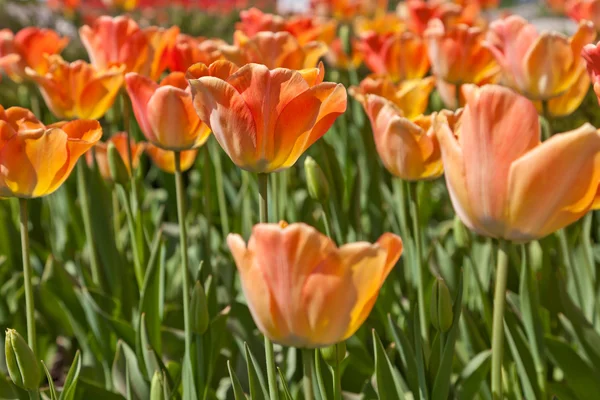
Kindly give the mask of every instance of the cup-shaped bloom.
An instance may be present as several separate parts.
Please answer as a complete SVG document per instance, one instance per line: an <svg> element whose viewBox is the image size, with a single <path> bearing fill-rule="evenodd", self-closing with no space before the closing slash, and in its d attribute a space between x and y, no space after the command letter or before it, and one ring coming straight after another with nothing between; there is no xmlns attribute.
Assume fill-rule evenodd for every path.
<svg viewBox="0 0 600 400"><path fill-rule="evenodd" d="M84 25L79 30L81 41L86 49L92 64L99 69L106 69L114 65L125 64L125 72L142 72L147 69L148 61L152 56L148 38L146 34L133 19L123 16L114 17L102 16L95 20L92 26Z"/></svg>
<svg viewBox="0 0 600 400"><path fill-rule="evenodd" d="M102 132L99 122L92 120L80 120L47 126L43 125L29 110L18 107L14 107L4 110L0 105L0 197L10 197L31 198L45 196L55 191L67 179L79 158L100 139Z"/></svg>
<svg viewBox="0 0 600 400"><path fill-rule="evenodd" d="M47 56L59 54L68 43L68 38L62 38L53 30L34 27L29 27L21 30L15 35L8 29L0 30L0 60L4 59L3 68L9 77L16 82L20 82L26 77L25 70L28 67L35 71L44 71L47 67Z"/></svg>
<svg viewBox="0 0 600 400"><path fill-rule="evenodd" d="M454 84L475 83L488 79L499 72L499 66L491 51L483 45L486 32L477 27L472 27L462 24L446 26L441 20L436 19L430 22L425 34L428 52L433 72L437 77Z"/></svg>
<svg viewBox="0 0 600 400"><path fill-rule="evenodd" d="M166 77L158 84L146 77L135 73L128 73L125 78L127 91L131 99L134 113L141 129L148 141L162 148L175 151L187 150L201 146L209 138L210 130L198 117L194 109L191 92L185 76L182 72L173 72Z"/></svg>
<svg viewBox="0 0 600 400"><path fill-rule="evenodd" d="M318 63L320 58L327 52L327 46L321 42L311 42L301 46L295 37L288 32L260 32L251 38L248 37L240 31L236 31L234 35L234 46L221 46L222 55L228 60L238 65L243 65L251 63L265 64L269 69L280 68L299 69L315 67Z"/></svg>
<svg viewBox="0 0 600 400"><path fill-rule="evenodd" d="M170 150L165 150L150 143L146 143L145 150L152 161L158 168L167 173L171 174L175 174L175 153ZM197 149L181 151L180 154L181 171L186 171L194 165L198 151Z"/></svg>
<svg viewBox="0 0 600 400"><path fill-rule="evenodd" d="M480 88L473 85L463 85L466 105L458 125L453 128L441 114L433 123L440 145L445 171L446 182L455 211L465 225L481 235L523 242L543 237L576 221L593 207L600 180L600 133L588 123L571 132L555 135L542 143L540 139L540 129L537 110L531 101L507 88L495 85L487 85Z"/></svg>
<svg viewBox="0 0 600 400"><path fill-rule="evenodd" d="M63 119L81 118L86 119L100 119L112 105L122 85L124 78L123 74L124 66L114 66L100 72L93 66L81 60L70 63L66 62L59 55L49 57L47 70L39 72L26 68L27 75L38 84L43 97L48 107L56 117Z"/></svg>
<svg viewBox="0 0 600 400"><path fill-rule="evenodd" d="M364 57L365 63L370 70L377 74L388 75L395 81L410 79L416 79L424 77L429 69L430 65L425 42L422 38L409 32L381 35L374 32L370 32L360 37L359 47Z"/></svg>
<svg viewBox="0 0 600 400"><path fill-rule="evenodd" d="M214 39L196 38L183 34L179 34L176 39L172 47L168 49L167 56L169 70L173 72L186 72L188 68L197 63L201 63L209 65L213 62L223 58L221 54L220 47L227 43L219 39Z"/></svg>
<svg viewBox="0 0 600 400"><path fill-rule="evenodd" d="M355 333L368 316L376 300L381 286L401 255L403 247L400 237L390 233L383 234L376 243L360 242L343 245L338 248L333 241L312 227L302 223L287 225L283 224L259 224L254 226L248 244L237 234L230 234L226 239L241 277L242 287L254 320L261 332L273 341L283 345L304 348L322 347L343 341Z"/></svg>
<svg viewBox="0 0 600 400"><path fill-rule="evenodd" d="M101 176L108 181L112 181L112 175L110 169L107 151L109 142L113 144L122 160L129 176L131 176L132 170L129 161L127 142L127 135L124 131L113 135L106 141L104 142L99 141L95 144L93 153L92 151L86 153L86 161L90 166L95 161ZM134 169L138 167L141 154L143 153L145 145L144 143L137 143L131 139L130 143L132 155L132 163Z"/></svg>
<svg viewBox="0 0 600 400"><path fill-rule="evenodd" d="M571 18L578 22L586 20L592 22L596 30L600 30L600 0L571 0L566 3L566 14Z"/></svg>
<svg viewBox="0 0 600 400"><path fill-rule="evenodd" d="M201 119L210 127L220 145L237 166L252 172L265 173L286 169L293 165L305 150L326 133L337 117L346 110L347 96L344 86L340 84L322 82L324 73L322 67L299 71L281 68L271 70L262 64L248 64L227 77L209 76L210 68L205 68L204 76L190 80L196 110Z"/></svg>
<svg viewBox="0 0 600 400"><path fill-rule="evenodd" d="M584 46L594 40L596 33L591 23L587 21L580 23L578 31L570 38L556 32L546 32L538 33L534 25L530 24L520 16L513 15L493 22L487 35L486 44L493 53L503 70L506 83L520 93L533 100L548 100L567 92L578 80L582 76L581 72L586 66L580 54Z"/></svg>

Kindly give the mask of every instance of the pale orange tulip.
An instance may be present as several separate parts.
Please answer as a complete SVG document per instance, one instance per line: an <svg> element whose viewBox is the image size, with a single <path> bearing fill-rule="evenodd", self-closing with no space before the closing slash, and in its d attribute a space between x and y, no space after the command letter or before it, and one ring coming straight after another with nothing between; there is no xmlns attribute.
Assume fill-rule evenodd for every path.
<svg viewBox="0 0 600 400"><path fill-rule="evenodd" d="M283 224L259 224L254 226L248 244L237 234L229 234L227 241L239 272L243 290L254 320L261 332L270 339L285 346L304 348L322 347L343 341L352 336L363 323L373 308L382 284L402 254L403 246L401 238L391 233L383 234L376 243L358 242L337 247L332 240L306 224L298 223L289 225Z"/></svg>
<svg viewBox="0 0 600 400"><path fill-rule="evenodd" d="M171 174L175 174L175 154L173 151L161 149L160 147L155 146L151 143L147 143L145 149L146 152L152 161L158 168L167 173ZM197 149L181 151L180 154L180 161L181 165L180 167L182 172L186 171L194 165L198 151Z"/></svg>
<svg viewBox="0 0 600 400"><path fill-rule="evenodd" d="M279 68L272 70L261 64L247 64L230 76L217 76L204 66L205 72L197 71L196 78L190 80L196 110L201 119L211 128L218 142L236 165L249 171L261 173L272 172L288 168L293 165L304 151L327 132L337 117L346 110L347 97L345 87L340 84L322 82L324 70L315 68L301 71Z"/></svg>
<svg viewBox="0 0 600 400"><path fill-rule="evenodd" d="M105 142L100 141L96 143L93 150L86 153L86 162L91 166L95 160L95 162L102 177L108 181L112 181L112 176L110 171L107 151L109 142L114 145L124 164L128 174L131 176L131 168L129 162L127 143L127 134L124 132L120 132L113 135ZM145 147L145 143L137 143L131 139L130 144L132 154L133 168L136 169L139 164L140 157L143 152Z"/></svg>
<svg viewBox="0 0 600 400"><path fill-rule="evenodd" d="M197 63L201 63L209 65L213 62L223 58L219 48L227 43L219 39L214 39L196 38L183 34L179 34L176 39L174 45L167 51L168 67L171 72L186 72L188 68Z"/></svg>
<svg viewBox="0 0 600 400"><path fill-rule="evenodd" d="M453 128L444 115L439 115L433 124L440 144L445 171L446 182L455 211L465 225L481 235L519 242L525 242L543 237L572 223L584 215L593 207L600 181L600 132L587 123L577 130L555 135L542 143L540 139L540 129L537 110L531 101L507 88L495 85L487 85L480 88L473 85L463 85L466 105L459 123Z"/></svg>
<svg viewBox="0 0 600 400"><path fill-rule="evenodd" d="M47 126L41 123L29 110L18 107L13 107L6 110L0 106L0 197L34 198L48 195L57 190L68 177L80 156L93 146L102 136L102 130L99 123L93 120L79 120L71 122Z"/></svg>

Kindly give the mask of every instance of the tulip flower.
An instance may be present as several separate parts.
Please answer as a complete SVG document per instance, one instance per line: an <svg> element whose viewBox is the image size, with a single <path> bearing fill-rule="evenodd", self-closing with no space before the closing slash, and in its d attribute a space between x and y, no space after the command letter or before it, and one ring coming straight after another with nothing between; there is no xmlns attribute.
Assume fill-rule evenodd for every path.
<svg viewBox="0 0 600 400"><path fill-rule="evenodd" d="M463 88L466 104L458 126L452 127L443 114L436 118L434 127L440 144L445 171L446 181L454 209L465 225L481 235L519 242L525 242L543 237L570 224L583 216L593 207L600 180L600 133L588 123L571 132L555 135L542 143L540 139L540 128L536 108L532 102L507 88L495 85L487 85L481 88L466 84Z"/></svg>
<svg viewBox="0 0 600 400"><path fill-rule="evenodd" d="M261 64L248 64L230 76L209 76L210 69L205 67L204 75L197 74L195 79L190 80L196 110L201 119L211 128L218 142L236 165L251 172L266 173L286 169L293 165L304 151L325 134L337 117L346 110L347 97L345 88L340 84L322 82L324 73L322 67L299 71L280 68L272 70Z"/></svg>
<svg viewBox="0 0 600 400"><path fill-rule="evenodd" d="M585 75L580 72L586 67L584 61L580 56L583 47L594 39L596 34L591 22L582 22L577 32L570 38L556 32L548 32L538 33L535 27L519 16L512 16L496 21L491 24L486 43L503 69L505 82L511 87L532 100L546 101L559 96L565 93L574 86L578 84L578 79L586 79ZM581 103L583 97L567 99L577 107Z"/></svg>
<svg viewBox="0 0 600 400"><path fill-rule="evenodd" d="M355 69L359 68L363 61L363 56L359 49L358 40L352 40L351 45L352 54L347 54L344 50L342 42L340 38L336 38L329 47L329 51L325 55L326 63L334 68L347 70L350 69Z"/></svg>
<svg viewBox="0 0 600 400"><path fill-rule="evenodd" d="M102 132L99 122L91 120L81 120L49 126L44 126L29 110L18 107L13 107L6 110L0 106L0 197L34 198L48 195L58 189L70 174L80 156L93 146L101 138Z"/></svg>
<svg viewBox="0 0 600 400"><path fill-rule="evenodd" d="M395 14L389 13L385 13L387 14L379 15L373 18L361 17L357 17L354 23L354 34L359 37L371 32L374 32L381 35L403 32L406 27L405 21Z"/></svg>
<svg viewBox="0 0 600 400"><path fill-rule="evenodd" d="M152 161L158 168L167 173L171 174L175 174L175 153L169 150L165 150L150 143L146 143L145 150ZM196 149L182 151L180 152L181 158L181 171L183 172L189 170L194 164L198 151L197 149Z"/></svg>
<svg viewBox="0 0 600 400"><path fill-rule="evenodd" d="M384 35L380 35L372 32L362 36L360 39L359 48L363 55L367 66L371 71L377 74L384 74L388 75L395 81L410 79L416 79L424 77L428 70L430 65L425 42L422 38L409 32Z"/></svg>
<svg viewBox="0 0 600 400"><path fill-rule="evenodd" d="M406 19L409 29L416 34L422 35L426 30L430 21L437 19L443 20L444 24L450 25L462 23L470 26L478 24L479 12L479 6L476 4L470 4L465 7L454 3L443 0L432 0L428 1L420 0L410 0L399 4L398 10L400 15Z"/></svg>
<svg viewBox="0 0 600 400"><path fill-rule="evenodd" d="M146 36L150 50L148 59L145 68L139 72L147 76L156 81L159 79L168 66L168 52L175 44L179 31L179 27L173 27L165 29L152 26L145 29L143 31Z"/></svg>
<svg viewBox="0 0 600 400"><path fill-rule="evenodd" d="M557 14L563 15L566 12L568 3L571 1L567 0L545 0L544 2L551 11Z"/></svg>
<svg viewBox="0 0 600 400"><path fill-rule="evenodd" d="M594 91L600 103L600 41L597 45L590 44L586 45L582 51L582 55L585 60L589 76L592 82Z"/></svg>
<svg viewBox="0 0 600 400"><path fill-rule="evenodd" d="M329 45L336 39L337 21L332 19L324 19L307 16L294 16L286 20L284 30L292 34L297 39L299 44L303 46L311 42L316 41L322 42Z"/></svg>
<svg viewBox="0 0 600 400"><path fill-rule="evenodd" d="M453 84L474 83L489 79L499 72L499 67L491 51L483 45L485 32L479 28L462 24L446 27L441 20L437 19L430 22L425 34L429 56L434 74L445 81Z"/></svg>
<svg viewBox="0 0 600 400"><path fill-rule="evenodd" d="M43 97L48 107L56 117L63 119L81 118L86 119L100 119L113 104L123 82L123 76L124 66L114 66L100 72L92 65L80 60L70 63L65 61L58 55L49 57L47 70L39 72L26 68L27 75L38 84Z"/></svg>
<svg viewBox="0 0 600 400"><path fill-rule="evenodd" d="M240 22L235 23L235 29L244 33L247 37L254 37L257 33L266 31L273 32L277 32L285 30L285 19L279 15L267 13L264 13L256 7L251 8L240 12Z"/></svg>
<svg viewBox="0 0 600 400"><path fill-rule="evenodd" d="M107 7L124 11L131 11L135 9L138 3L138 0L102 0L102 3Z"/></svg>
<svg viewBox="0 0 600 400"><path fill-rule="evenodd" d="M109 166L107 151L109 142L113 144L117 150L119 155L122 160L128 175L131 176L132 170L129 161L127 143L127 134L124 132L120 132L111 136L110 139L105 142L97 142L94 147L94 152L86 152L86 162L91 166L95 162L102 177L108 181L112 181L113 179ZM132 139L130 143L132 154L132 161L134 169L138 167L140 158L145 146L144 143L135 143Z"/></svg>
<svg viewBox="0 0 600 400"><path fill-rule="evenodd" d="M197 63L202 63L208 65L222 58L220 47L227 43L219 39L214 39L196 38L183 34L179 34L176 39L172 47L168 49L167 56L169 70L173 72L186 72L188 68Z"/></svg>
<svg viewBox="0 0 600 400"><path fill-rule="evenodd" d="M125 78L127 91L131 99L134 113L139 125L147 140L155 145L164 149L176 151L187 150L201 146L209 138L210 130L198 117L195 111L189 86L183 72L173 72L166 77L158 84L148 78L135 73L128 73Z"/></svg>
<svg viewBox="0 0 600 400"><path fill-rule="evenodd" d="M254 320L263 334L272 340L283 345L304 348L322 347L340 342L353 335L366 319L374 305L383 282L400 257L403 249L402 239L391 233L383 234L376 243L358 242L336 247L332 240L306 224L300 223L288 225L282 224L258 224L254 226L248 244L237 234L229 234L227 241L240 275L243 290Z"/></svg>
<svg viewBox="0 0 600 400"><path fill-rule="evenodd" d="M318 42L311 42L303 46L299 44L296 38L287 32L260 32L250 39L240 31L236 31L234 35L234 46L222 46L221 50L225 58L238 65L243 65L251 63L265 64L269 69L280 68L299 69L315 67L318 63L320 58L327 52L327 47L324 43Z"/></svg>
<svg viewBox="0 0 600 400"><path fill-rule="evenodd" d="M379 0L375 1L371 0L311 0L310 5L313 12L318 15L323 15L332 16L336 19L341 20L348 20L353 18L358 15L371 15L381 13L388 9L388 0Z"/></svg>
<svg viewBox="0 0 600 400"><path fill-rule="evenodd" d="M596 0L573 0L566 3L566 14L572 19L578 22L587 20L592 22L596 30L600 30L600 1Z"/></svg>
<svg viewBox="0 0 600 400"><path fill-rule="evenodd" d="M25 70L27 67L35 71L42 71L47 69L47 56L59 54L68 43L68 38L62 38L53 30L34 27L29 27L21 30L15 35L8 29L0 30L0 63L7 74L12 80L18 83L23 81L26 77Z"/></svg>

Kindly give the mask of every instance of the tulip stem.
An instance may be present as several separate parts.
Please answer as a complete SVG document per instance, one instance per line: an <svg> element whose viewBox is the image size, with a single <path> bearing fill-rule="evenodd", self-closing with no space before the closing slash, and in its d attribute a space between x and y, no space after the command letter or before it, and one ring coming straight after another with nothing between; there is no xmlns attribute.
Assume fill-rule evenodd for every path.
<svg viewBox="0 0 600 400"><path fill-rule="evenodd" d="M304 400L314 400L313 386L313 382L312 359L312 350L308 349L303 349L302 351L303 371L304 375L303 379L304 393Z"/></svg>
<svg viewBox="0 0 600 400"><path fill-rule="evenodd" d="M209 269L212 269L211 257L212 249L211 237L212 233L212 216L210 192L211 186L211 168L210 163L211 163L209 146L205 145L204 148L203 182L204 188L204 211L207 227L207 232L205 240L206 242L206 252L205 259L209 265Z"/></svg>
<svg viewBox="0 0 600 400"><path fill-rule="evenodd" d="M119 241L120 226L119 209L120 211L118 193L114 185L111 191L112 204L113 228L117 246L118 250L122 250L120 239Z"/></svg>
<svg viewBox="0 0 600 400"><path fill-rule="evenodd" d="M417 262L417 277L416 275L417 285L418 307L421 333L426 343L428 342L429 336L425 303L424 276L424 268L422 252L420 215L417 188L417 182L408 182L409 190L410 208L413 226L413 236L415 247L415 255Z"/></svg>
<svg viewBox="0 0 600 400"><path fill-rule="evenodd" d="M20 224L21 240L23 267L24 284L26 307L26 319L28 344L35 356L37 357L36 335L36 331L34 309L34 300L32 282L32 273L30 261L29 248L28 219L28 214L27 199L19 198L20 212Z"/></svg>
<svg viewBox="0 0 600 400"><path fill-rule="evenodd" d="M341 376L339 355L338 349L339 343L335 343L335 363L332 368L333 372L334 390L334 400L341 400L342 398Z"/></svg>
<svg viewBox="0 0 600 400"><path fill-rule="evenodd" d="M272 400L279 400L279 394L276 376L276 372L273 345L266 335L264 339L265 350L267 369L268 382L270 398ZM258 175L259 203L259 217L261 223L268 223L268 174L260 173Z"/></svg>
<svg viewBox="0 0 600 400"><path fill-rule="evenodd" d="M325 204L323 204L322 211L323 220L325 229L325 234L326 232L327 237L332 238L331 233L331 224Z"/></svg>
<svg viewBox="0 0 600 400"><path fill-rule="evenodd" d="M29 399L32 400L38 400L40 399L39 390L30 390L29 392L28 390Z"/></svg>
<svg viewBox="0 0 600 400"><path fill-rule="evenodd" d="M176 194L178 217L180 237L181 261L182 284L183 298L183 306L185 338L185 355L186 359L190 356L192 335L191 334L191 321L189 309L189 303L190 299L189 290L189 278L187 244L186 218L185 197L181 167L181 152L174 152L175 174Z"/></svg>
<svg viewBox="0 0 600 400"><path fill-rule="evenodd" d="M100 271L98 255L94 246L95 240L91 222L92 218L90 202L85 169L84 160L82 160L77 167L77 179L78 193L80 200L85 234L88 242L89 259L93 283L100 288L102 287L101 273Z"/></svg>
<svg viewBox="0 0 600 400"><path fill-rule="evenodd" d="M501 240L498 245L495 291L493 310L492 347L491 373L492 375L492 394L494 399L502 399L502 369L503 347L504 342L503 321L505 302L505 295L507 282L508 262L508 256L505 242Z"/></svg>

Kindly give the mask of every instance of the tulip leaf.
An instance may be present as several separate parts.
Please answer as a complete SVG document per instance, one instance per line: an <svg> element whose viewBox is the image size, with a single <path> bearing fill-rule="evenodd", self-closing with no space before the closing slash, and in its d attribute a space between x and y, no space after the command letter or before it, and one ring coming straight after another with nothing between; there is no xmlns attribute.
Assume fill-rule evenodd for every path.
<svg viewBox="0 0 600 400"><path fill-rule="evenodd" d="M76 390L82 363L80 353L81 352L77 351L64 383L62 392L60 396L59 400L73 400L75 397Z"/></svg>
<svg viewBox="0 0 600 400"><path fill-rule="evenodd" d="M114 387L124 396L127 396L128 386L133 394L133 398L137 400L149 399L149 385L140 371L137 358L133 350L123 341L119 340L117 344L114 361L112 367L112 379Z"/></svg>
<svg viewBox="0 0 600 400"><path fill-rule="evenodd" d="M279 376L283 389L284 396L285 400L293 400L293 397L292 397L290 392L284 375L279 367L277 367L278 372Z"/></svg>
<svg viewBox="0 0 600 400"><path fill-rule="evenodd" d="M192 362L191 356L186 354L184 357L183 368L182 373L183 393L182 400L194 400L198 399L197 389L196 387L194 370Z"/></svg>
<svg viewBox="0 0 600 400"><path fill-rule="evenodd" d="M414 315L413 328L413 332L415 347L416 360L418 381L419 383L419 389L418 393L420 399L425 400L429 398L429 389L427 385L426 372L426 367L424 359L423 348L422 344L423 340L421 336L420 325L420 318L418 310L415 310Z"/></svg>
<svg viewBox="0 0 600 400"><path fill-rule="evenodd" d="M47 378L49 388L50 396L50 400L59 400L55 387L53 378L52 378L50 373L47 368L46 364L42 361L41 363ZM2 386L1 380L0 382L0 389L2 389L1 384Z"/></svg>
<svg viewBox="0 0 600 400"><path fill-rule="evenodd" d="M377 384L377 391L380 400L396 400L405 398L404 393L401 388L401 385L398 373L390 361L381 341L374 328L372 331L375 359L375 376Z"/></svg>
<svg viewBox="0 0 600 400"><path fill-rule="evenodd" d="M388 314L388 320L391 333L401 358L404 375L408 377L408 382L410 389L413 393L418 393L419 385L418 377L416 373L417 370L416 359L413 349L408 338L403 331L398 329L395 323L394 323L390 314Z"/></svg>
<svg viewBox="0 0 600 400"><path fill-rule="evenodd" d="M229 360L227 362L227 366L232 385L235 400L246 400L246 396L242 388L239 380L232 368Z"/></svg>
<svg viewBox="0 0 600 400"><path fill-rule="evenodd" d="M511 354L515 362L516 368L521 384L524 393L526 398L539 398L536 382L531 375L534 369L533 364L529 350L526 344L521 337L517 336L518 332L513 333L513 330L509 327L513 324L509 324L506 320L509 320L508 316L505 316L504 330L506 341L509 345ZM515 323L515 325L515 332L517 328Z"/></svg>
<svg viewBox="0 0 600 400"><path fill-rule="evenodd" d="M484 383L485 382L491 366L491 350L485 350L471 359L464 368L460 375L460 381L457 392L457 398L465 400L474 399Z"/></svg>
<svg viewBox="0 0 600 400"><path fill-rule="evenodd" d="M146 315L148 314L143 313L140 319L139 340L141 356L145 369L147 380L151 380L155 372L162 370L162 363L151 343L149 338L149 334L147 328Z"/></svg>
<svg viewBox="0 0 600 400"><path fill-rule="evenodd" d="M250 391L250 396L252 400L264 400L269 398L267 390L264 382L264 378L256 360L247 344L245 344L245 357L247 366L248 374L249 387Z"/></svg>

